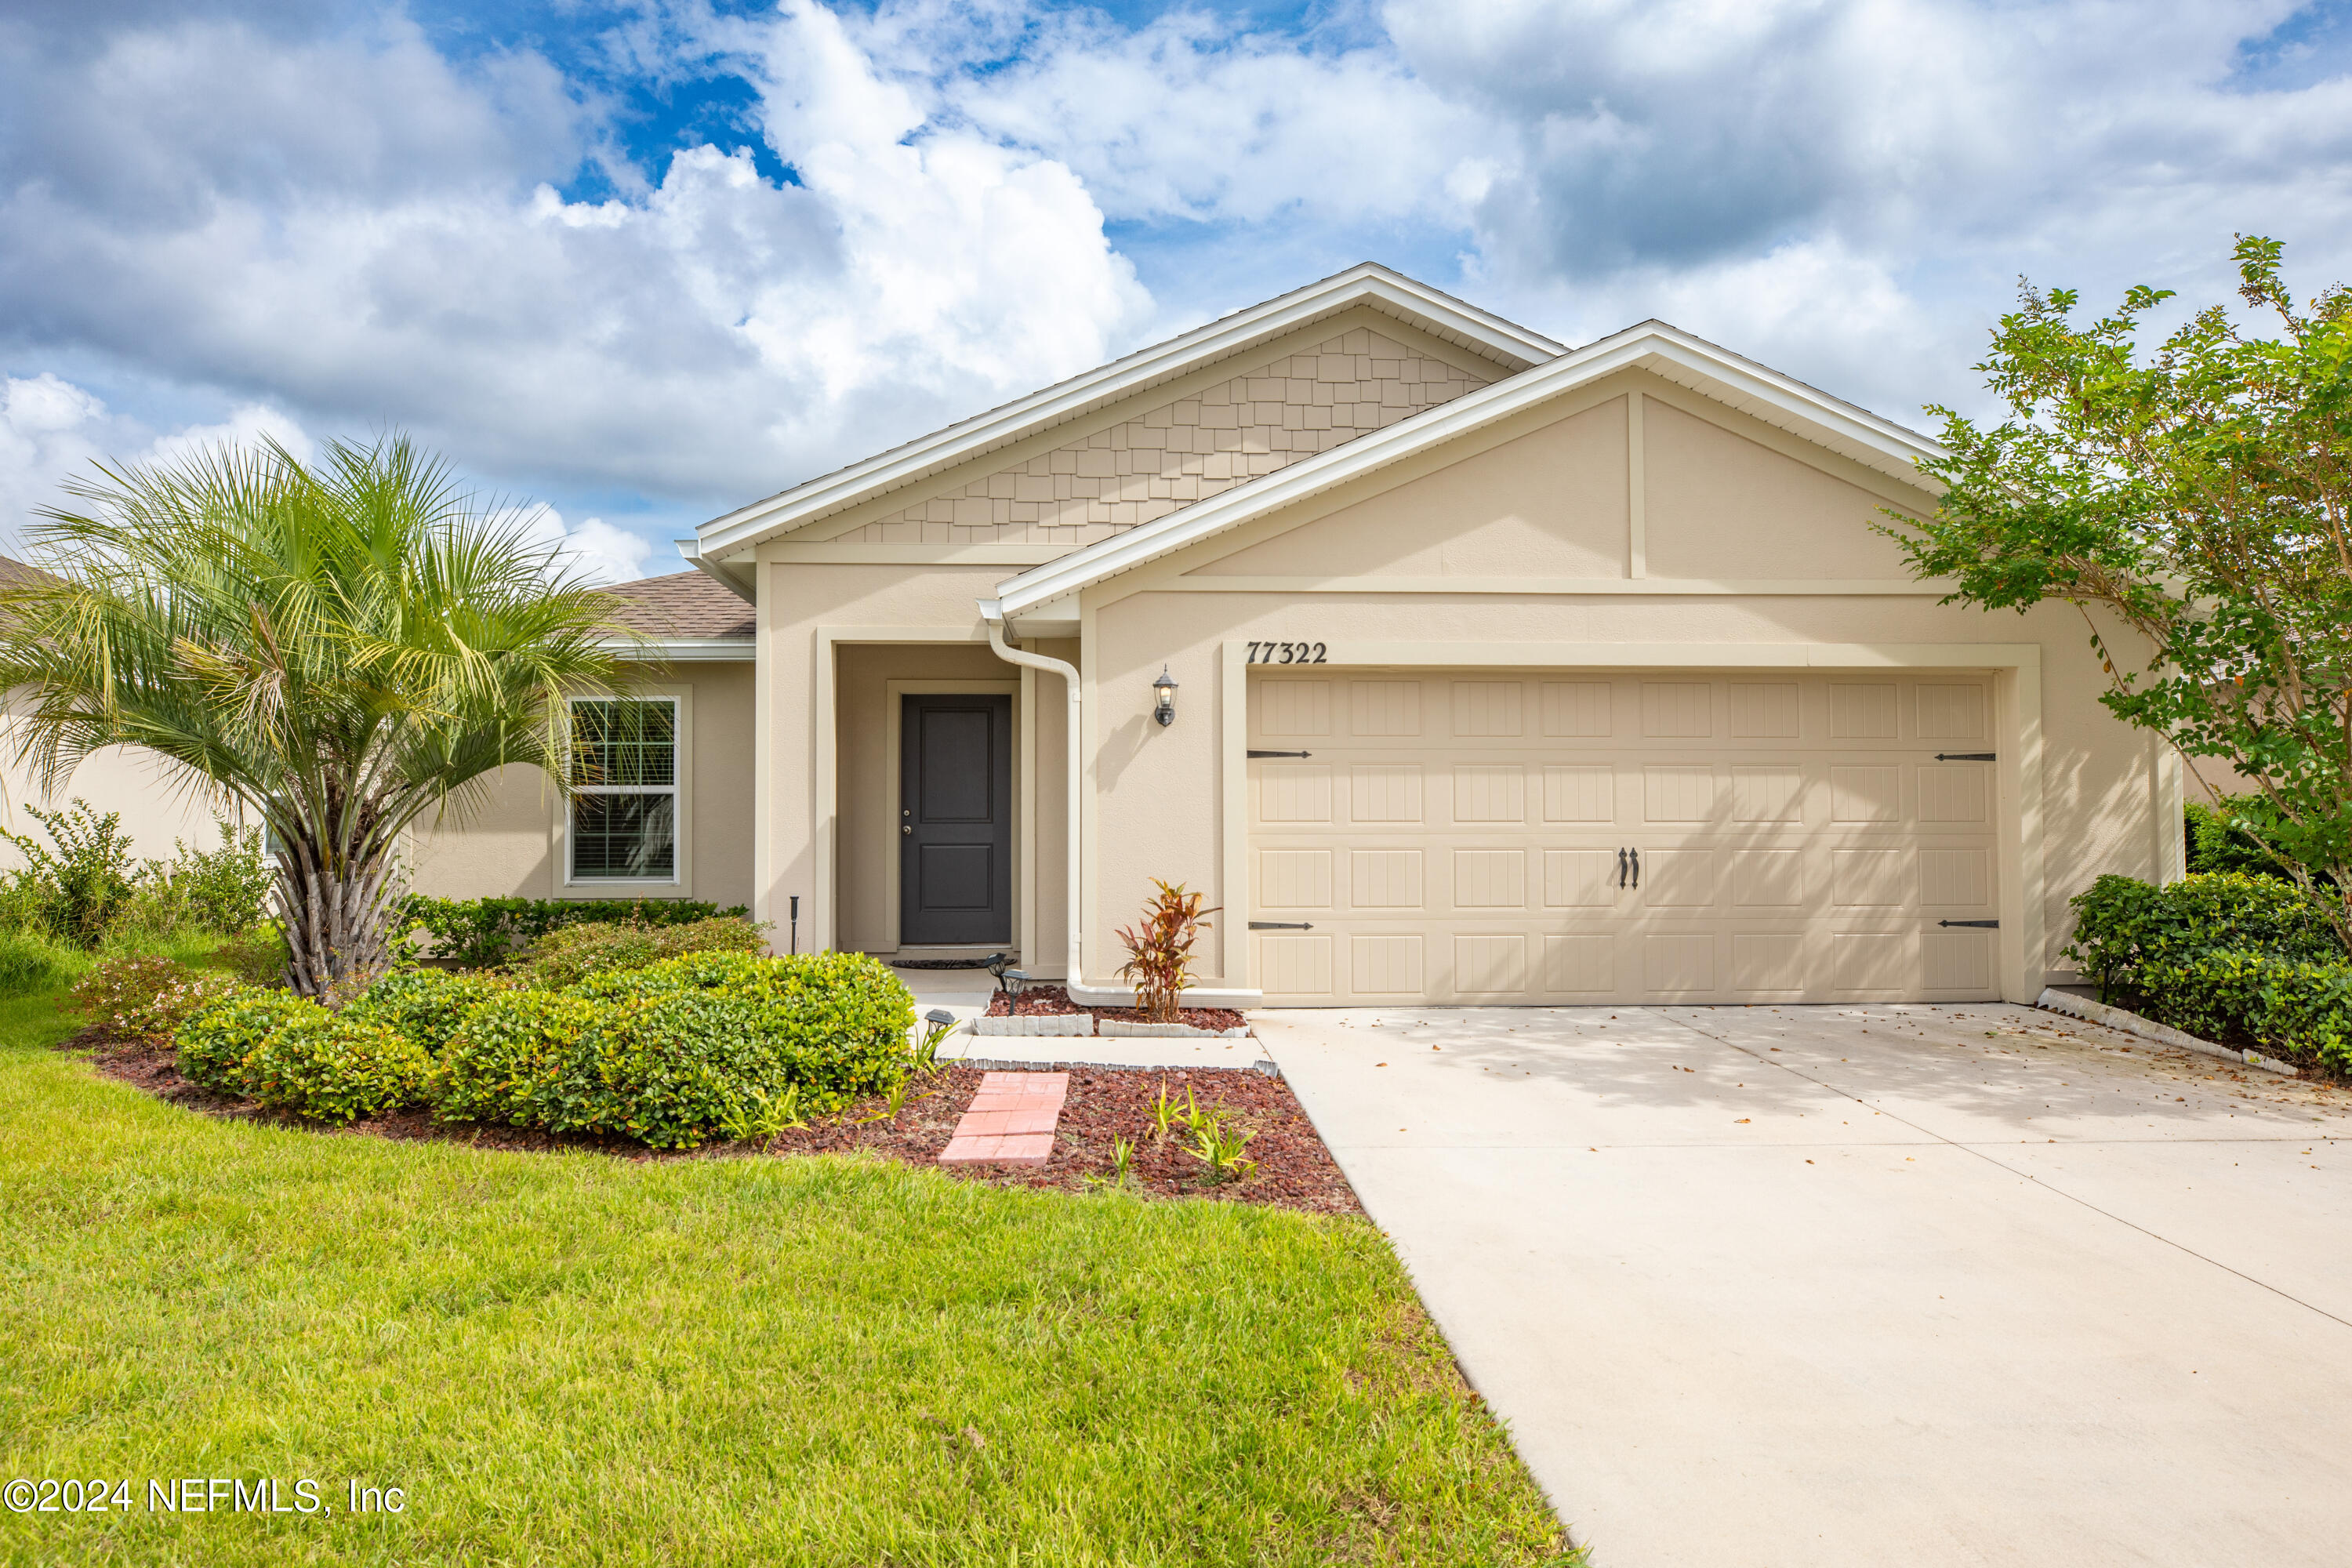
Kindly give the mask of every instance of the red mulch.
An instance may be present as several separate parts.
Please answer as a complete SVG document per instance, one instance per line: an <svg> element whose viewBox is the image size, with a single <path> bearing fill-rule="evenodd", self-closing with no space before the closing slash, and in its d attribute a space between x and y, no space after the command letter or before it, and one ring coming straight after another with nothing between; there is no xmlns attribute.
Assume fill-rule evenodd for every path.
<svg viewBox="0 0 2352 1568"><path fill-rule="evenodd" d="M991 998L986 1016L1066 1016L1091 1012L1097 1018L1138 1022L1147 1021L1139 1009L1132 1007L1081 1006L1071 1002L1063 985L1032 985L1024 989L1015 1002L1008 1007L1006 992L998 991ZM1245 1026L1245 1020L1239 1011L1223 1008L1185 1007L1179 1010L1181 1023L1203 1029L1222 1031Z"/></svg>
<svg viewBox="0 0 2352 1568"><path fill-rule="evenodd" d="M1362 1211L1352 1190L1284 1081L1252 1070L1225 1068L1160 1070L1073 1067L1053 1158L1045 1167L939 1165L936 1161L984 1076L981 1069L950 1065L911 1080L907 1102L894 1120L864 1121L886 1110L878 1098L764 1142L717 1143L688 1151L654 1151L628 1141L488 1125L437 1122L425 1110L406 1110L335 1129L265 1110L249 1100L206 1090L182 1078L170 1047L117 1038L100 1029L84 1029L58 1047L89 1051L99 1071L193 1111L222 1118L269 1121L330 1134L449 1142L499 1151L582 1150L641 1161L862 1152L936 1169L954 1177L1005 1185L1078 1191L1112 1178L1114 1139L1131 1140L1134 1190L1159 1197L1208 1197L1326 1214L1360 1215ZM1188 1089L1201 1108L1225 1108L1230 1127L1256 1133L1245 1151L1258 1166L1248 1177L1211 1184L1203 1163L1183 1152L1181 1128L1164 1144L1155 1140L1150 1112L1161 1089L1180 1101Z"/></svg>

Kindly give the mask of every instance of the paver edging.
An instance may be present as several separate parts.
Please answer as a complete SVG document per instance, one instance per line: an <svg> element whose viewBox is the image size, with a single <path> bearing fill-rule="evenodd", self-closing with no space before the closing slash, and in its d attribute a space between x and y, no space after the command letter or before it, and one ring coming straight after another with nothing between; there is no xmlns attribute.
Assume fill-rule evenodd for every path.
<svg viewBox="0 0 2352 1568"><path fill-rule="evenodd" d="M2246 1064L2281 1076L2301 1077L2301 1068L2255 1051L2242 1051L2211 1042L2113 1005L2046 987L2036 1004L2042 1008L2197 1053Z"/></svg>

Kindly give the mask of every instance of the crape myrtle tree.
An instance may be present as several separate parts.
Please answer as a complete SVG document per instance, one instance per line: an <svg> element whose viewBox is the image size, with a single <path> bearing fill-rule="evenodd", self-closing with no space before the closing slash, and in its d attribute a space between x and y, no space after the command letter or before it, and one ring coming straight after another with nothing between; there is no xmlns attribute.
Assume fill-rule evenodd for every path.
<svg viewBox="0 0 2352 1568"><path fill-rule="evenodd" d="M2021 611L2050 598L2078 606L2110 682L2103 702L2125 721L2165 736L2208 786L2243 793L2231 818L2326 903L2339 937L2352 944L2352 294L2337 284L2300 307L2281 279L2281 244L2241 236L2235 249L2244 312L2212 304L2143 355L2144 318L2172 292L2135 287L2114 315L2078 323L2074 291L2022 289L2019 310L2001 318L1980 371L2007 405L2007 418L1988 427L1941 406L1943 455L1920 466L1947 487L1935 515L1882 527L1901 543L1916 574L1957 584L1948 601ZM2277 336L2253 335L2259 321L2274 321Z"/></svg>
<svg viewBox="0 0 2352 1568"><path fill-rule="evenodd" d="M241 800L269 826L278 848L277 902L289 942L289 983L300 994L334 1000L387 965L400 904L398 839L422 816L471 804L497 767L528 764L568 789L566 697L626 687L632 635L613 619L622 602L581 584L533 535L530 517L462 492L446 464L395 437L362 447L338 443L307 465L276 444L208 448L176 461L98 471L65 485L68 503L41 512L30 552L55 576L0 593L0 687L16 694L18 754L49 785L101 746L144 746L181 764L210 793Z"/></svg>

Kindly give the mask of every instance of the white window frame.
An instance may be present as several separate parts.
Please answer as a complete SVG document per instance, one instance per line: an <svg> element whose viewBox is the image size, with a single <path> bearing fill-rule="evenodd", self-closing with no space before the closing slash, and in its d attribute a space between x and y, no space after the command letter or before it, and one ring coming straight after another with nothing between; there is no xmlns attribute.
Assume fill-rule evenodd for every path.
<svg viewBox="0 0 2352 1568"><path fill-rule="evenodd" d="M559 896L609 898L618 889L657 889L680 896L690 896L691 746L689 692L684 688L657 687L624 692L583 694L566 698L568 760L570 713L581 702L632 702L667 703L672 710L673 755L672 783L667 785L572 785L557 802L555 830ZM574 799L582 795L669 795L672 799L673 850L671 873L666 877L577 876L572 858Z"/></svg>

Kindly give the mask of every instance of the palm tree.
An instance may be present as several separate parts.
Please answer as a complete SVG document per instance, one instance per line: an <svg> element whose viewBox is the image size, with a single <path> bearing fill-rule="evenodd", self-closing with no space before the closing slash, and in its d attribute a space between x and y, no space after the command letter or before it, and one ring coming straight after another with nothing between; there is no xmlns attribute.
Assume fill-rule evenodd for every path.
<svg viewBox="0 0 2352 1568"><path fill-rule="evenodd" d="M612 618L620 603L565 574L523 516L458 490L446 466L397 437L363 447L338 443L308 465L277 444L211 448L177 461L99 470L64 487L79 510L47 509L33 531L34 555L57 576L0 589L9 633L0 649L0 689L17 693L19 756L51 787L101 746L140 745L183 764L200 789L241 800L268 825L278 850L277 897L289 943L289 983L303 994L334 998L386 965L402 894L396 855L402 833L426 813L472 805L501 765L533 765L567 789L565 699L574 692L626 687L630 633Z"/></svg>

